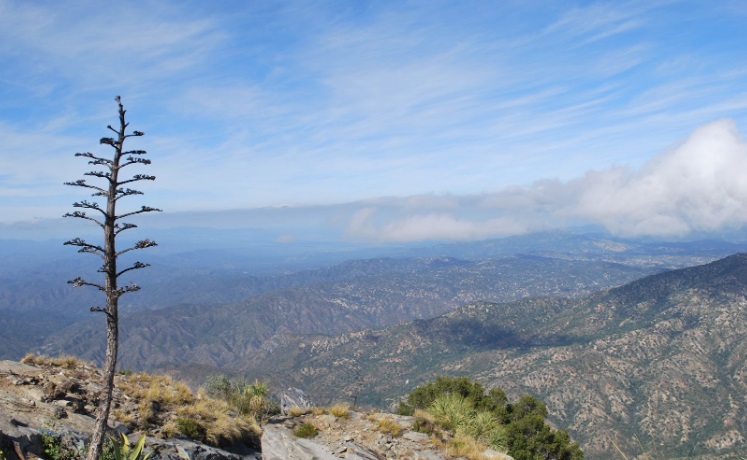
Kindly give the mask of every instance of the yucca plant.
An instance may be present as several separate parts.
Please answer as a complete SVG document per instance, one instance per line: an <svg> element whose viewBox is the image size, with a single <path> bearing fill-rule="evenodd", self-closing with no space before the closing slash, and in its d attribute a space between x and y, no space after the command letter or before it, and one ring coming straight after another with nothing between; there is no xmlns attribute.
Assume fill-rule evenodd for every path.
<svg viewBox="0 0 747 460"><path fill-rule="evenodd" d="M121 439L119 442L112 442L112 451L114 460L147 460L152 455L153 451L146 454L144 452L145 436L140 437L134 447L131 447L130 442L126 435L120 433Z"/></svg>
<svg viewBox="0 0 747 460"><path fill-rule="evenodd" d="M457 426L457 432L462 431L471 436L477 440L497 449L505 450L507 447L507 434L505 428L494 414L486 411L478 411L475 415L461 431Z"/></svg>
<svg viewBox="0 0 747 460"><path fill-rule="evenodd" d="M434 422L443 428L449 430L456 430L460 427L465 427L474 416L475 411L471 402L459 394L453 393L447 393L437 397L426 411L434 418Z"/></svg>

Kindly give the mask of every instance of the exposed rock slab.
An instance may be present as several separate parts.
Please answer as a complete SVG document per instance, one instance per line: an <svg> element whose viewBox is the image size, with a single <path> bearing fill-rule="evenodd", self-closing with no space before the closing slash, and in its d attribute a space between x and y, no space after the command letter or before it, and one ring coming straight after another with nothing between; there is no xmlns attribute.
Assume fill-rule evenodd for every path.
<svg viewBox="0 0 747 460"><path fill-rule="evenodd" d="M282 425L271 424L264 427L262 438L262 456L263 460L335 460L338 458L319 444L306 439L300 439L294 436L291 430Z"/></svg>
<svg viewBox="0 0 747 460"><path fill-rule="evenodd" d="M354 460L374 460L397 459L426 460L443 460L447 457L432 441L429 436L412 431L414 418L378 413L366 414L350 411L348 416L338 417L328 414L310 414L294 418L288 417L279 417L274 419L264 427L262 442L263 459L268 460L323 460L344 458ZM299 439L293 433L294 428L303 423L312 423L320 433L312 439ZM395 435L382 431L378 422L385 418L400 425L402 432Z"/></svg>

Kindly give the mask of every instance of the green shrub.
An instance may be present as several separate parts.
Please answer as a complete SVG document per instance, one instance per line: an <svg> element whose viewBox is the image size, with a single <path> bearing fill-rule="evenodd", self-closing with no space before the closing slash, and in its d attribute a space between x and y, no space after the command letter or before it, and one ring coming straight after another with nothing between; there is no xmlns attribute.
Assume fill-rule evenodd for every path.
<svg viewBox="0 0 747 460"><path fill-rule="evenodd" d="M458 377L438 376L435 381L415 388L408 396L405 406L413 409L425 409L433 404L434 401L440 396L447 393L459 395L474 402L479 404L484 396L485 388L478 382L473 382L466 376Z"/></svg>
<svg viewBox="0 0 747 460"><path fill-rule="evenodd" d="M465 427L474 416L475 412L474 405L471 401L458 394L451 393L447 393L437 397L427 409L425 410L434 417L435 423L444 429L457 431Z"/></svg>
<svg viewBox="0 0 747 460"><path fill-rule="evenodd" d="M480 411L475 414L474 418L469 421L463 429L465 433L477 440L495 449L502 450L506 450L508 446L506 428L494 414L487 411Z"/></svg>
<svg viewBox="0 0 747 460"><path fill-rule="evenodd" d="M304 422L294 429L294 436L301 438L307 438L307 439L316 437L318 434L318 429L312 424L308 422Z"/></svg>
<svg viewBox="0 0 747 460"><path fill-rule="evenodd" d="M224 374L208 377L204 386L206 392L209 396L220 399L227 402L235 411L241 415L249 415L259 422L274 414L279 413L279 405L269 397L269 384L255 380L253 384L248 384L244 379L230 379Z"/></svg>
<svg viewBox="0 0 747 460"><path fill-rule="evenodd" d="M413 416L415 411L415 409L406 402L404 401L400 401L395 411L396 414L404 416Z"/></svg>
<svg viewBox="0 0 747 460"><path fill-rule="evenodd" d="M421 416L415 418L413 425L413 430L417 432L424 433L429 435L434 433L435 427L433 422Z"/></svg>
<svg viewBox="0 0 747 460"><path fill-rule="evenodd" d="M224 374L214 375L208 376L204 385L203 386L207 394L211 397L224 400L229 400L233 391L232 381Z"/></svg>
<svg viewBox="0 0 747 460"><path fill-rule="evenodd" d="M583 453L577 443L573 443L567 431L553 429L545 420L548 414L547 408L542 401L530 395L522 395L515 403L510 403L504 391L499 388L491 388L487 393L480 383L471 381L468 377L451 377L439 376L435 381L415 388L400 405L397 412L404 415L416 415L414 430L432 434L437 427L452 432L465 442L466 437L499 450L504 450L516 460L533 460L537 458L552 460L583 460ZM418 417L418 410L426 412Z"/></svg>
<svg viewBox="0 0 747 460"><path fill-rule="evenodd" d="M186 436L191 439L202 441L205 436L205 429L197 420L190 418L185 417L181 417L176 420L179 431Z"/></svg>
<svg viewBox="0 0 747 460"><path fill-rule="evenodd" d="M83 454L78 450L67 446L63 441L62 436L50 430L44 429L39 430L41 439L42 447L47 455L48 460L76 460Z"/></svg>

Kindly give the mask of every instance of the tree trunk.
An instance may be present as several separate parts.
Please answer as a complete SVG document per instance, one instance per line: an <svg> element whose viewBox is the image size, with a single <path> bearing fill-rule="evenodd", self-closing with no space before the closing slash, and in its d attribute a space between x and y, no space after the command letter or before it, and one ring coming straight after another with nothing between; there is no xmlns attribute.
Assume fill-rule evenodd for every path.
<svg viewBox="0 0 747 460"><path fill-rule="evenodd" d="M118 347L118 330L117 309L116 304L113 309L112 315L107 315L107 345L104 372L104 390L97 409L96 425L92 436L91 443L85 460L100 460L103 449L103 445L108 424L109 412L110 412L114 383L113 383L116 370Z"/></svg>

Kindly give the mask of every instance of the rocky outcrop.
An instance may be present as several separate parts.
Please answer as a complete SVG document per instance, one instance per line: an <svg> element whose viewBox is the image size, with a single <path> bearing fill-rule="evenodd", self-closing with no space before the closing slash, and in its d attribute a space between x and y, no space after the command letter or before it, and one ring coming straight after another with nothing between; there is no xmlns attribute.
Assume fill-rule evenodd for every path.
<svg viewBox="0 0 747 460"><path fill-rule="evenodd" d="M330 414L310 414L298 417L279 417L272 419L263 427L262 450L264 460L329 460L341 458L359 460L408 459L413 460L443 460L449 457L440 448L436 446L430 436L413 431L414 418L380 413L371 413L367 414L351 411L347 416L337 417ZM310 423L317 428L319 434L311 439L302 439L295 436L294 429L304 423ZM494 451L486 451L483 455L484 460L511 460L510 456ZM399 426L398 430L392 433L391 426Z"/></svg>
<svg viewBox="0 0 747 460"><path fill-rule="evenodd" d="M73 452L82 452L89 433L93 432L96 394L102 389L95 379L100 376L98 369L92 366L72 364L69 369L46 366L36 367L11 361L0 361L0 449L7 460L21 460L45 457L42 438L54 437L64 449ZM184 460L185 455L191 460L261 460L261 454L242 444L221 449L185 439L162 439L147 437L146 450L153 450L152 460ZM114 420L110 420L111 431L127 433L127 428ZM134 444L139 435L131 434L130 439ZM123 401L128 398L120 393L117 399Z"/></svg>
<svg viewBox="0 0 747 460"><path fill-rule="evenodd" d="M65 376L45 371L36 367L10 361L0 361L0 448L8 459L27 458L29 454L38 455L42 453L41 431L55 429L55 435L67 434L69 438L76 437L71 433L82 433L91 432L93 428L93 418L81 413L94 407L86 407L78 397L80 393L88 390L97 391L93 383L75 382Z"/></svg>
<svg viewBox="0 0 747 460"><path fill-rule="evenodd" d="M262 454L244 446L234 446L230 451L213 447L183 439L172 439L164 440L156 438L148 438L146 442L147 449L153 450L153 454L149 458L149 460L185 460L185 458L192 460L262 460Z"/></svg>
<svg viewBox="0 0 747 460"><path fill-rule="evenodd" d="M289 429L281 425L273 425L275 424L264 427L262 439L263 460L285 460L290 459L309 460L313 459L324 460L329 460L337 458L326 450L319 444L306 439L297 439Z"/></svg>
<svg viewBox="0 0 747 460"><path fill-rule="evenodd" d="M263 428L260 453L249 445L240 443L221 449L183 438L164 439L148 436L146 440L146 451L152 452L151 460L322 460L343 458L357 460L407 459L416 460L443 460L447 457L428 435L413 431L414 418L380 413L362 413L348 411L346 415L337 416L308 408L312 404L300 390L286 391L288 407L306 407L308 414L296 417L282 416L271 419ZM53 437L63 450L74 455L82 454L94 424L93 413L97 396L101 389L99 369L76 360L62 358L54 365L28 365L10 361L0 361L0 449L7 460L26 460L49 457L44 452L43 440ZM119 410L137 404L137 400L117 388L115 392L114 403ZM294 434L294 429L304 423L314 424L319 434L312 439L301 439ZM141 433L128 433L128 428L114 417L110 419L110 430L128 435L131 443L135 443ZM502 454L486 452L485 460L510 458Z"/></svg>

